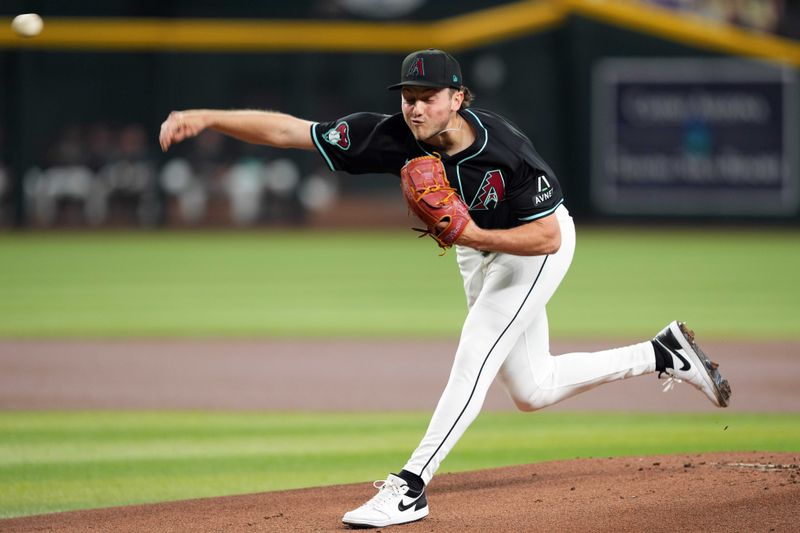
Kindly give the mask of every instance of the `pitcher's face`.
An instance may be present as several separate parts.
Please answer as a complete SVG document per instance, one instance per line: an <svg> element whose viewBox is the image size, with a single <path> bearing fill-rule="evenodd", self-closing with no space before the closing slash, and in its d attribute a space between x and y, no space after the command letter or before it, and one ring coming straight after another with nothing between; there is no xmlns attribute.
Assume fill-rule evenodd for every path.
<svg viewBox="0 0 800 533"><path fill-rule="evenodd" d="M426 141L446 129L460 107L463 94L459 91L453 91L447 88L434 88L418 86L407 86L402 88L402 112L407 125L416 139Z"/></svg>

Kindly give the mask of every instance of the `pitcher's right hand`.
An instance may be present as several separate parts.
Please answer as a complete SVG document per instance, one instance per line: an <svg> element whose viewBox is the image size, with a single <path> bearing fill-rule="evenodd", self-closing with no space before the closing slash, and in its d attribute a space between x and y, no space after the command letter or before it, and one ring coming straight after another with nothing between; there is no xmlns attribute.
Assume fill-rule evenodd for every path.
<svg viewBox="0 0 800 533"><path fill-rule="evenodd" d="M166 152L172 144L178 143L188 138L194 137L206 128L203 117L200 113L196 113L181 111L172 111L161 126L159 140L163 152Z"/></svg>

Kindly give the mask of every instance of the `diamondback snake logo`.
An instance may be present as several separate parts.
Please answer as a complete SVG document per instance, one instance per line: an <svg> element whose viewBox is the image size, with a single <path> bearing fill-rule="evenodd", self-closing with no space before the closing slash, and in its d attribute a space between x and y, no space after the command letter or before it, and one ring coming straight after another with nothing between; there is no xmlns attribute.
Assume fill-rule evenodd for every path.
<svg viewBox="0 0 800 533"><path fill-rule="evenodd" d="M494 209L504 197L505 187L503 176L501 171L497 169L486 172L481 184L469 208L471 210L483 210Z"/></svg>
<svg viewBox="0 0 800 533"><path fill-rule="evenodd" d="M349 129L347 122L340 122L333 128L327 131L322 137L329 143L337 146L343 150L347 150L350 146Z"/></svg>
<svg viewBox="0 0 800 533"><path fill-rule="evenodd" d="M424 59L421 57L417 57L413 63L410 66L407 72L406 76L410 78L413 77L425 77Z"/></svg>

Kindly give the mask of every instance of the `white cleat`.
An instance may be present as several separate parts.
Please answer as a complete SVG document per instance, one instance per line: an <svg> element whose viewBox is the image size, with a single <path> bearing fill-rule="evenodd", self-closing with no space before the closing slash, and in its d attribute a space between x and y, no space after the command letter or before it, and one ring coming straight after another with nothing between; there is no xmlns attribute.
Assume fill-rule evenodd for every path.
<svg viewBox="0 0 800 533"><path fill-rule="evenodd" d="M429 510L425 490L418 494L411 491L406 481L391 473L386 480L374 482L374 486L380 491L362 506L345 514L342 519L343 523L356 527L382 527L416 521L421 519L428 515Z"/></svg>
<svg viewBox="0 0 800 533"><path fill-rule="evenodd" d="M658 334L653 340L654 349L669 355L673 363L674 368L667 368L663 373L668 376L664 386L665 391L671 390L676 382L680 383L686 381L705 394L713 404L719 407L727 407L731 394L731 390L728 382L718 371L718 364L711 361L695 342L693 331L689 330L683 322L673 321Z"/></svg>

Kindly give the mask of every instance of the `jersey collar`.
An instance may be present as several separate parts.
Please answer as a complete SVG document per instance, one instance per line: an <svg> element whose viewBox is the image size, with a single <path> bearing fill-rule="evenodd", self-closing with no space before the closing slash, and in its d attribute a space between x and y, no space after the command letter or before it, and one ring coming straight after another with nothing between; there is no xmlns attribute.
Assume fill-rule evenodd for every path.
<svg viewBox="0 0 800 533"><path fill-rule="evenodd" d="M475 133L475 139L472 144L465 149L452 155L448 155L440 152L440 148L421 141L416 141L422 150L429 154L435 152L440 153L442 161L453 162L457 164L467 159L472 157L482 150L485 145L486 139L486 130L472 111L462 109L457 112L472 128Z"/></svg>

